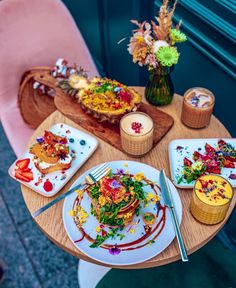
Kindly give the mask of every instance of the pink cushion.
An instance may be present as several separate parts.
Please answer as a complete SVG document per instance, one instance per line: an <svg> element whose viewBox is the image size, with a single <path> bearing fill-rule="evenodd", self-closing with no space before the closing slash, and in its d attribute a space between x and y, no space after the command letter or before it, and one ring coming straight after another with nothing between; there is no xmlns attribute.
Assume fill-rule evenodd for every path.
<svg viewBox="0 0 236 288"><path fill-rule="evenodd" d="M70 14L62 2L58 0L8 0L6 1L0 1L0 37L1 41L0 46L0 61L1 65L0 74L0 116L5 128L8 136L11 137L12 133L6 130L11 128L12 128L16 119L21 122L14 124L21 129L14 130L14 138L23 143L28 141L25 137L30 135L30 131L22 121L16 107L17 96L20 79L24 71L34 66L53 66L57 58L65 58L71 63L75 62L88 70L90 76L99 75L87 47ZM9 138L12 145L19 151L19 149L14 146L13 139ZM14 116L9 116L6 111L12 115L14 110ZM12 107L12 113L8 108ZM6 121L10 121L9 125Z"/></svg>

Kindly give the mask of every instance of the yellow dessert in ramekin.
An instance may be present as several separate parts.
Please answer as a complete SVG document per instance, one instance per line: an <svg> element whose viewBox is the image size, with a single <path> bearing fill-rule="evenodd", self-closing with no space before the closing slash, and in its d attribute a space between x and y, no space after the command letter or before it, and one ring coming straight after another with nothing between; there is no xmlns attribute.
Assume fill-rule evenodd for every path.
<svg viewBox="0 0 236 288"><path fill-rule="evenodd" d="M210 174L208 175L204 175L198 178L196 181L193 192L193 195L190 208L192 215L200 222L207 224L216 224L222 221L225 217L229 207L231 201L233 197L233 189L231 185L227 180L222 177L217 175Z"/></svg>

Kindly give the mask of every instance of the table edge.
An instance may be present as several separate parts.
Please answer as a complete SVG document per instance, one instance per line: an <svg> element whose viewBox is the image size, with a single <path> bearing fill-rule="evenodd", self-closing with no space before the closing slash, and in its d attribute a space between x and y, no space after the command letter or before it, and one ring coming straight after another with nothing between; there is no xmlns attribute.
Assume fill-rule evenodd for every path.
<svg viewBox="0 0 236 288"><path fill-rule="evenodd" d="M117 266L105 264L94 260L79 251L77 252L66 247L62 245L48 234L40 225L37 220L32 218L42 232L54 243L60 248L64 250L70 254L76 257L90 262L108 267L112 267L120 269L139 269L156 267L164 265L180 260L180 254L165 259L155 260L152 258L142 263L124 266ZM208 243L222 228L227 221L233 211L234 205L233 206L227 214L227 216L216 231L207 238L204 241L188 250L188 255L190 255L198 250ZM218 123L221 127L225 129L229 136L229 138L233 138L229 132L225 127L223 123L214 115L213 116ZM48 117L53 117L54 114L60 113L66 118L60 111L56 110L47 117L39 126L43 125L47 121ZM25 185L21 184L21 190L25 204L29 212L31 213L27 205L24 195L24 186ZM37 135L37 128L32 135L29 141ZM175 96L180 97L184 97L176 93L175 92ZM130 86L136 88L144 88L139 86ZM176 237L175 239L172 241L176 241ZM30 145L28 143L27 147Z"/></svg>

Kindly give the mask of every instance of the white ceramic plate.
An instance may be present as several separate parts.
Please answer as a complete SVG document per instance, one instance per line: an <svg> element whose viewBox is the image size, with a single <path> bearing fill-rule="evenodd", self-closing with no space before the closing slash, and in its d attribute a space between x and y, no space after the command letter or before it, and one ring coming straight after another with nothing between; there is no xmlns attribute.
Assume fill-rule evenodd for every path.
<svg viewBox="0 0 236 288"><path fill-rule="evenodd" d="M178 178L181 173L183 169L183 161L185 157L192 161L192 156L195 151L197 151L204 154L205 150L205 144L207 143L216 149L218 140L222 139L227 143L229 143L236 148L236 139L228 138L212 138L210 139L177 139L170 142L169 147L169 159L170 163L171 177L173 182L176 187L188 189L194 187L195 180L190 183L186 183L182 182L178 185ZM236 180L230 179L229 177L231 174L236 175L236 168L222 168L222 173L219 175L225 178L230 182L233 187L236 187Z"/></svg>
<svg viewBox="0 0 236 288"><path fill-rule="evenodd" d="M86 161L92 154L96 149L98 145L98 141L93 137L86 133L67 125L62 123L57 123L48 130L60 136L65 136L67 137L70 150L75 156L70 168L64 172L60 171L53 172L46 175L43 178L41 174L37 169L32 161L33 155L27 150L19 159L29 158L30 160L29 168L31 168L33 173L33 180L29 182L20 181L15 178L15 164L18 159L12 164L8 171L10 176L16 180L37 192L47 197L53 196L63 188L63 187L70 179L75 173ZM53 184L53 188L51 192L46 192L43 187L44 183L48 179ZM38 178L42 178L42 180L41 184L35 185L38 181ZM85 140L85 145L81 145L80 142L81 140Z"/></svg>
<svg viewBox="0 0 236 288"><path fill-rule="evenodd" d="M144 223L141 216L143 212L157 212L157 207L153 204L141 209L140 216L135 216L134 220L134 224L130 224L120 233L126 235L121 241L116 238L113 240L108 239L103 243L107 244L116 245L121 248L121 252L117 255L110 254L109 250L100 247L96 248L90 248L91 243L84 237L83 240L76 243L83 235L82 234L75 224L73 218L69 215L69 211L73 209L73 206L77 196L77 193L73 193L65 199L63 209L63 220L66 231L73 244L82 252L91 258L103 263L114 265L130 265L142 262L153 257L161 252L168 247L175 237L175 235L170 213L167 208L163 209L159 208L159 213L155 223L152 227L152 234L138 244L127 244L138 239L144 235ZM114 173L119 169L128 170L128 173L135 174L139 172L143 172L146 178L157 183L159 182L159 171L148 165L132 161L113 161L115 162L108 162ZM84 231L89 235L95 238L97 234L95 230L99 223L95 217L89 213L91 201L86 192L85 191L81 205L89 215L87 221L83 226ZM168 179L178 217L180 222L182 218L182 204L178 192L172 183ZM78 184L84 180L85 175L94 169L94 167L76 180L72 187ZM145 186L143 189L149 193L153 192L150 186ZM127 243L125 248L134 250L124 250L119 245ZM161 196L160 204L164 206L162 197ZM157 237L152 244L152 240L156 235ZM145 245L141 248L136 248L141 245ZM161 195L160 190L158 193ZM164 217L166 218L164 222Z"/></svg>

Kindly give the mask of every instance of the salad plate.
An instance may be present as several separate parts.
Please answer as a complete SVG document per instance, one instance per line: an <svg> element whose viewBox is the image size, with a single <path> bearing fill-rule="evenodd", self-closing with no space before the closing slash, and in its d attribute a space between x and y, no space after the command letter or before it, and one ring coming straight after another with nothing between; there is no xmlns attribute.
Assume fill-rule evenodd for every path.
<svg viewBox="0 0 236 288"><path fill-rule="evenodd" d="M169 158L172 181L176 187L189 189L194 187L195 182L201 175L210 174L216 174L221 176L228 180L233 187L236 187L236 139L228 138L213 138L207 139L176 139L169 143Z"/></svg>
<svg viewBox="0 0 236 288"><path fill-rule="evenodd" d="M38 193L48 197L54 196L58 192L60 191L76 172L87 160L93 153L96 149L98 145L97 139L84 132L63 123L57 123L42 135L36 138L34 143L30 148L26 150L24 154L11 165L8 172L11 177Z"/></svg>
<svg viewBox="0 0 236 288"><path fill-rule="evenodd" d="M168 247L175 237L174 229L170 213L164 204L159 185L159 171L148 165L132 161L114 161L107 163L111 169L110 173L95 184L88 185L84 188L75 192L67 197L64 202L63 209L63 221L66 232L73 244L83 253L89 257L99 262L115 266L119 266L136 264L152 258ZM178 192L170 180L168 180L179 221L181 223L182 215L182 205ZM73 183L72 187L81 183L89 172L93 171L97 167L94 167L82 175Z"/></svg>

